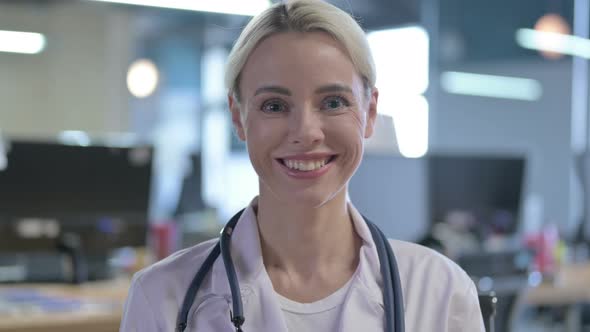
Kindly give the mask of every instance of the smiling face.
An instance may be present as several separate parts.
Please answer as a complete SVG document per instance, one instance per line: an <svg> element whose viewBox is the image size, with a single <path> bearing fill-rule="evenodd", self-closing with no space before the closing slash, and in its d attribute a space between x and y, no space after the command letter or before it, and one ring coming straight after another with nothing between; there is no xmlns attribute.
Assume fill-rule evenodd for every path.
<svg viewBox="0 0 590 332"><path fill-rule="evenodd" d="M317 207L324 204L339 194L345 197L348 182L361 161L364 141L373 131L378 93L375 89L367 96L363 82L343 48L330 35L321 32L305 33L288 32L275 34L263 40L250 55L241 73L239 103L230 96L229 101L233 121L239 137L246 141L251 161L260 179L260 195L272 195L280 201Z"/></svg>

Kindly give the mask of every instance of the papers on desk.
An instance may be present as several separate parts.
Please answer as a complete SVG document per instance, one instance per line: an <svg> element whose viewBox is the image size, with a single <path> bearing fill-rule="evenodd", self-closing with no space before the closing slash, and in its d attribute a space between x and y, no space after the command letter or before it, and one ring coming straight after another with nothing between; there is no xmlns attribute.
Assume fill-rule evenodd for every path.
<svg viewBox="0 0 590 332"><path fill-rule="evenodd" d="M12 289L4 289L0 290L0 316L15 316L54 313L70 313L93 312L110 312L119 304L111 301L100 301L74 298L63 295L48 294L35 289L18 288Z"/></svg>

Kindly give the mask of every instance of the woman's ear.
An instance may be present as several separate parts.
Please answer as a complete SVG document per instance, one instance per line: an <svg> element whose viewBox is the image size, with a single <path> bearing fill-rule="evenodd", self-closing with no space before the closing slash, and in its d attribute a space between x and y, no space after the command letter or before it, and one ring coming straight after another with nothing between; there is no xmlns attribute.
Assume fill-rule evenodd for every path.
<svg viewBox="0 0 590 332"><path fill-rule="evenodd" d="M240 140L245 141L245 133L244 129L240 110L239 103L235 98L232 93L228 93L228 100L229 108L231 113L232 121L233 125Z"/></svg>
<svg viewBox="0 0 590 332"><path fill-rule="evenodd" d="M367 116L365 128L365 133L364 138L370 138L374 132L374 128L377 115L377 108L379 92L377 88L373 88L369 97L369 104L367 110Z"/></svg>

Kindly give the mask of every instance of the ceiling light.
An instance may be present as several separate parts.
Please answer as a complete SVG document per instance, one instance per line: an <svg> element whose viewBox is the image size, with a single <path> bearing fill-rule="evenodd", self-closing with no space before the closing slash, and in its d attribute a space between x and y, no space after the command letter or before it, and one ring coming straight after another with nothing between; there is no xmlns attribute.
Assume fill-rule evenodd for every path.
<svg viewBox="0 0 590 332"><path fill-rule="evenodd" d="M429 104L424 96L419 95L417 96L409 96L405 98L400 98L390 103L394 109L394 123L396 138L398 142L400 153L407 158L418 158L423 157L427 153L429 146L428 138L429 118Z"/></svg>
<svg viewBox="0 0 590 332"><path fill-rule="evenodd" d="M96 1L135 5L184 10L209 12L240 15L249 16L254 16L260 13L270 6L270 0L182 0L92 0Z"/></svg>
<svg viewBox="0 0 590 332"><path fill-rule="evenodd" d="M530 101L538 100L542 94L542 85L537 81L532 79L513 77L490 75L460 72L443 72L440 79L442 87L447 93L498 98L523 100Z"/></svg>
<svg viewBox="0 0 590 332"><path fill-rule="evenodd" d="M139 59L130 65L127 75L127 86L131 94L138 98L144 98L150 96L155 90L158 84L159 76L158 69L154 63L145 59Z"/></svg>
<svg viewBox="0 0 590 332"><path fill-rule="evenodd" d="M46 42L45 36L39 33L0 30L0 52L20 53L27 54L35 54L40 53L44 49Z"/></svg>
<svg viewBox="0 0 590 332"><path fill-rule="evenodd" d="M540 32L547 32L565 35L569 35L571 31L569 26L563 17L557 14L551 13L543 16L538 20L534 27L535 31ZM563 56L563 54L558 52L548 51L540 49L540 53L545 57L551 59L557 59Z"/></svg>
<svg viewBox="0 0 590 332"><path fill-rule="evenodd" d="M429 36L425 29L419 26L409 26L411 27L398 28L376 31L368 33L367 37L374 59L377 69L377 80L376 85L380 90L387 89L396 94L421 94L426 91L429 83ZM391 45L400 45L392 49Z"/></svg>
<svg viewBox="0 0 590 332"><path fill-rule="evenodd" d="M367 38L374 58L377 75L376 85L379 89L380 94L379 99L378 112L393 120L393 129L395 137L389 137L390 141L395 141L402 156L410 158L417 158L423 156L428 150L428 129L429 107L426 99L422 94L427 90L429 83L429 36L425 29L419 26L408 27L375 31L368 34ZM400 45L392 49L391 45Z"/></svg>
<svg viewBox="0 0 590 332"><path fill-rule="evenodd" d="M531 29L519 29L516 33L516 40L519 45L524 48L543 51L556 52L573 56L578 56L583 58L590 59L590 40L585 38L570 35L566 35L559 33L538 31Z"/></svg>

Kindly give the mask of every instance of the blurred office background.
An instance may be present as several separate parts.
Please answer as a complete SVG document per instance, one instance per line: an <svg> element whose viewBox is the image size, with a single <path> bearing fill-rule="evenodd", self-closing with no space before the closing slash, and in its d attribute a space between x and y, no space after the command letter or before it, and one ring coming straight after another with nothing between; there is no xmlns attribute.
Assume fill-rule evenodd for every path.
<svg viewBox="0 0 590 332"><path fill-rule="evenodd" d="M250 17L269 5L270 1L160 1L161 6L132 5L143 1L40 0L0 0L0 331L67 331L83 327L100 331L116 330L131 273L177 250L215 236L227 219L257 195L257 179L244 146L233 134L223 84L223 71L228 51ZM426 244L455 260L471 275L482 295L495 294L495 331L590 331L590 271L590 198L589 115L590 0L461 1L457 0L329 0L355 16L367 32L377 65L380 102L376 136L368 141L363 163L350 184L351 201L391 237Z"/></svg>

